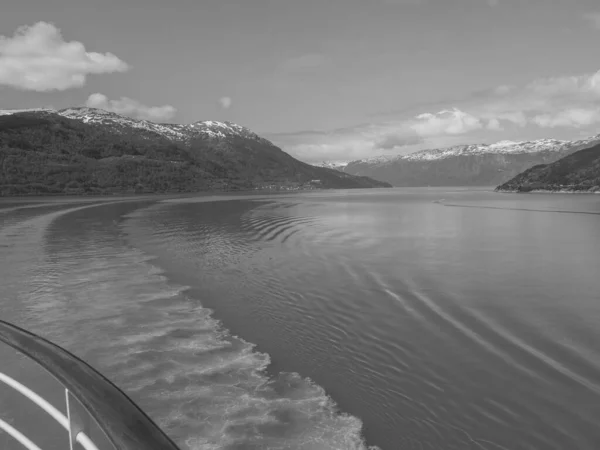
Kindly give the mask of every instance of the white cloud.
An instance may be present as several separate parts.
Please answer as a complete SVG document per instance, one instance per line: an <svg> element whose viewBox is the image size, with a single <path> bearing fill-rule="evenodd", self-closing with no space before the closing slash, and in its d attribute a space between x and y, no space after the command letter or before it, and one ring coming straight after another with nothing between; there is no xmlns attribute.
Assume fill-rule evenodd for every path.
<svg viewBox="0 0 600 450"><path fill-rule="evenodd" d="M588 20L594 28L600 30L600 12L588 12L583 15L584 19Z"/></svg>
<svg viewBox="0 0 600 450"><path fill-rule="evenodd" d="M488 120L496 119L501 122L505 121L521 127L540 124L547 121L533 120L534 117L554 117L559 111L578 111L595 109L600 101L600 71L581 75L573 75L538 79L520 87L510 87L503 86L490 89L486 92L478 92L466 105L474 116Z"/></svg>
<svg viewBox="0 0 600 450"><path fill-rule="evenodd" d="M366 158L381 155L405 154L425 148L433 148L460 144L465 139L464 135L472 131L483 128L483 120L463 111L455 109L440 111L436 113L422 113L416 116L375 124L368 124L325 132L303 132L268 136L273 142L300 159L312 163L324 160L346 161Z"/></svg>
<svg viewBox="0 0 600 450"><path fill-rule="evenodd" d="M499 2L499 0L486 0L489 6L492 7L498 6Z"/></svg>
<svg viewBox="0 0 600 450"><path fill-rule="evenodd" d="M542 78L534 80L522 86L499 86L483 92L477 92L469 101L456 103L463 109L467 108L472 116L488 121L488 129L497 129L495 119L502 128L504 124L515 125L522 128L530 126L549 127L561 126L566 127L575 127L590 126L596 123L595 118L595 112L600 104L600 71L592 73Z"/></svg>
<svg viewBox="0 0 600 450"><path fill-rule="evenodd" d="M558 112L554 114L544 114L538 115L532 118L532 122L541 127L547 128L562 127L571 127L578 128L600 123L600 108L598 109L570 109Z"/></svg>
<svg viewBox="0 0 600 450"><path fill-rule="evenodd" d="M105 53L87 52L82 42L72 41L68 42L64 40L59 29L52 24L45 22L39 22L31 26L23 26L17 29L13 37L0 36L0 85L7 85L18 89L39 91L63 90L84 86L87 75L118 72L123 72L129 69L127 64L111 53Z"/></svg>
<svg viewBox="0 0 600 450"><path fill-rule="evenodd" d="M480 119L470 114L454 108L453 110L445 110L434 114L430 113L424 113L417 116L411 126L420 136L437 136L447 134L451 135L468 133L467 132L482 128L482 124Z"/></svg>
<svg viewBox="0 0 600 450"><path fill-rule="evenodd" d="M596 125L600 125L600 71L593 73L541 78L520 86L504 85L473 93L470 97L442 103L428 105L425 111L418 111L413 108L385 114L385 121L325 132L307 132L272 136L273 141L287 151L303 160L311 162L326 160L344 161L383 155L405 154L426 148L439 148L471 143L490 142L506 139L530 139L534 136L543 137L539 130L562 127L566 133L570 127L574 133L583 132L588 135L597 133Z"/></svg>
<svg viewBox="0 0 600 450"><path fill-rule="evenodd" d="M525 90L533 94L549 98L551 99L562 96L572 96L592 94L600 96L600 71L590 74L545 78L536 80L526 85Z"/></svg>
<svg viewBox="0 0 600 450"><path fill-rule="evenodd" d="M109 100L104 94L96 93L89 96L86 102L87 107L97 108L138 119L147 120L157 122L166 121L174 117L176 110L173 106L169 105L158 106L150 107L130 98L122 97L118 100Z"/></svg>
<svg viewBox="0 0 600 450"><path fill-rule="evenodd" d="M478 93L469 106L469 111L475 116L488 121L488 129L497 129L496 125L502 126L503 121L523 128L531 125L545 128L564 127L578 128L590 126L599 123L598 106L600 102L600 71L593 73L577 75L570 75L537 79L520 87L510 87L504 86L493 88L484 93Z"/></svg>
<svg viewBox="0 0 600 450"><path fill-rule="evenodd" d="M494 118L490 120L489 120L486 127L490 130L500 131L504 129L503 128L500 123L498 119Z"/></svg>
<svg viewBox="0 0 600 450"><path fill-rule="evenodd" d="M222 108L224 109L228 109L230 108L232 104L232 100L231 97L224 96L219 99L219 102Z"/></svg>

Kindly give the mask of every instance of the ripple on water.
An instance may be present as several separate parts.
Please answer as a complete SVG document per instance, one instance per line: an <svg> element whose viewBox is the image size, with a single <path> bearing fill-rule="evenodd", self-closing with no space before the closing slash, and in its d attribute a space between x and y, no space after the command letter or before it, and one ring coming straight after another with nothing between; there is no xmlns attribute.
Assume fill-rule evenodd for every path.
<svg viewBox="0 0 600 450"><path fill-rule="evenodd" d="M231 334L211 316L210 311L188 296L186 286L173 286L151 262L151 258L135 249L124 246L113 228L110 232L92 231L92 223L102 221L102 214L95 215L88 213L78 217L80 227L58 245L52 245L53 231L61 226L61 212L48 216L37 216L0 235L12 240L16 236L30 244L31 252L21 265L30 267L26 275L12 283L21 283L15 290L21 309L16 313L20 323L37 330L90 362L127 391L181 446L191 449L366 449L362 437L360 419L341 413L319 385L294 373L281 373L270 379L264 371L270 362L269 355L255 351L253 345ZM77 212L72 208L63 214Z"/></svg>

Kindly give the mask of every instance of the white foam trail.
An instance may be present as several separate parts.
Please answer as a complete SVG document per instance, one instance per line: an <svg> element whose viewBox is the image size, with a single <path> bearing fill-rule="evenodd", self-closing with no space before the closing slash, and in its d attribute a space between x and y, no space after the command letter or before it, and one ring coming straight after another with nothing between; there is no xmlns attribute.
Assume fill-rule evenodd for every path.
<svg viewBox="0 0 600 450"><path fill-rule="evenodd" d="M11 292L16 294L17 300L8 318L37 331L84 358L125 389L183 448L196 449L242 447L271 449L292 448L301 450L366 449L360 434L362 424L357 418L339 413L322 388L296 374L282 374L272 380L263 372L270 362L268 355L254 351L254 346L228 333L210 312L185 294L186 286L171 286L158 269L150 264L151 258L132 248L124 248L118 240L86 233L90 227L82 222L69 238L45 252L44 245L53 240L50 224L63 215L98 205L84 205L35 217L0 230L0 242L17 239L18 245L12 247L11 254L20 258L15 267L0 266L2 279L8 270L12 279ZM103 220L87 215L84 220Z"/></svg>

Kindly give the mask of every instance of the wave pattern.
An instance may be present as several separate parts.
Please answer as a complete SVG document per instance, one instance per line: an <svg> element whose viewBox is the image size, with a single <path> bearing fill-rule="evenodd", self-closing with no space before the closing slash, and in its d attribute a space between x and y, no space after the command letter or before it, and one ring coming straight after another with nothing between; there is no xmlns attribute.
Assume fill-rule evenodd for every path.
<svg viewBox="0 0 600 450"><path fill-rule="evenodd" d="M600 397L600 355L596 346L600 313L594 300L600 286L592 268L599 266L600 235L593 215L561 214L549 223L545 211L567 211L561 200L555 205L550 198L523 208L484 202L491 193L444 192L453 202L470 201L474 208L442 208L430 202L437 194L410 198L364 194L331 198L302 197L264 201L243 201L220 207L188 203L185 208L165 204L141 212L128 234L146 233L142 240L161 254L159 261L213 299L212 304L226 323L269 352L276 365L306 374L333 395L342 408L364 420L366 440L386 449L459 449L562 450L569 448L593 450L600 437L595 425ZM578 268L573 276L565 268Z"/></svg>
<svg viewBox="0 0 600 450"><path fill-rule="evenodd" d="M0 265L0 275L10 274L11 282L0 289L13 295L1 310L19 323L32 326L88 359L121 385L183 446L192 449L365 449L363 437L384 449L595 450L600 439L597 424L600 384L598 281L600 231L595 215L556 214L551 222L545 212L597 211L587 198L569 206L558 197L527 197L520 206L508 197L481 192L412 193L342 193L221 201L193 201L108 205L90 209L21 209L1 214L0 250L11 255L11 265ZM449 198L452 204L471 208L440 208L432 199Z"/></svg>
<svg viewBox="0 0 600 450"><path fill-rule="evenodd" d="M97 206L95 211L71 208L20 219L9 223L0 230L0 245L12 244L12 256L21 258L9 274L10 266L1 264L2 280L11 278L11 285L2 287L3 294L14 300L10 311L2 306L3 315L19 324L38 331L90 362L121 386L185 449L366 449L360 433L362 424L357 418L340 413L321 387L295 373L280 373L270 378L264 371L270 362L269 355L255 351L253 345L231 334L212 316L211 312L189 296L187 286L173 285L152 263L153 258L129 246L121 231L123 219L132 213L132 206L114 205ZM213 238L205 252L223 251L222 258L231 257L235 250L226 244L227 238L211 229ZM185 229L175 231L186 237ZM25 267L29 268L26 274L18 272Z"/></svg>

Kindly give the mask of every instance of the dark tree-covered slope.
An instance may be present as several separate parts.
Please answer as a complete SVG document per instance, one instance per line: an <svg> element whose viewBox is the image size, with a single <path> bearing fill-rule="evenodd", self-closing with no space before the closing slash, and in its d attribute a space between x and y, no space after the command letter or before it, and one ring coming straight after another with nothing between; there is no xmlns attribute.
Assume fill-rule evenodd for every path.
<svg viewBox="0 0 600 450"><path fill-rule="evenodd" d="M537 165L527 170L496 188L497 191L527 192L535 190L585 192L600 192L600 144L592 147L578 151L550 164Z"/></svg>
<svg viewBox="0 0 600 450"><path fill-rule="evenodd" d="M35 111L0 116L0 195L49 194L83 194L191 192L209 190L238 190L268 188L301 189L316 188L365 188L390 186L384 183L306 164L295 159L268 141L237 125L214 122L200 122L189 125L155 124L145 121L139 121L103 111L86 108L72 108L63 112Z"/></svg>

